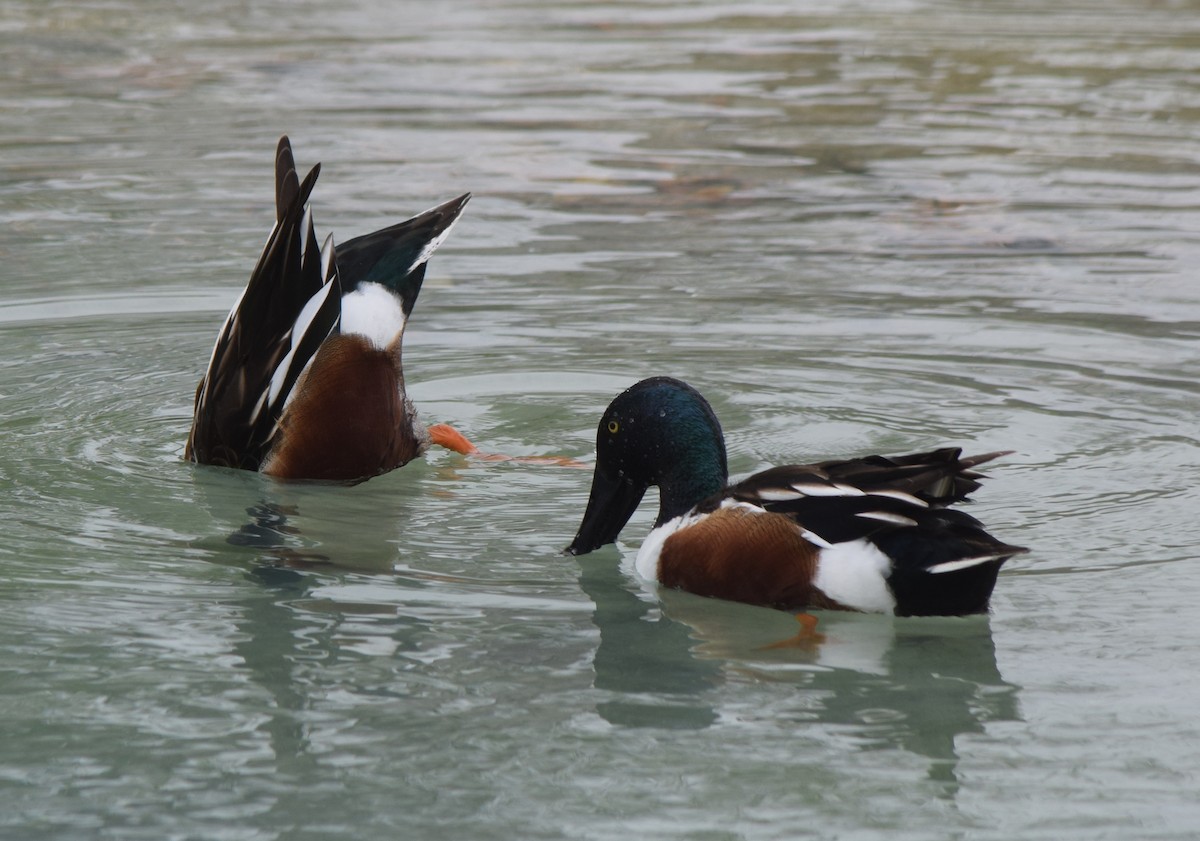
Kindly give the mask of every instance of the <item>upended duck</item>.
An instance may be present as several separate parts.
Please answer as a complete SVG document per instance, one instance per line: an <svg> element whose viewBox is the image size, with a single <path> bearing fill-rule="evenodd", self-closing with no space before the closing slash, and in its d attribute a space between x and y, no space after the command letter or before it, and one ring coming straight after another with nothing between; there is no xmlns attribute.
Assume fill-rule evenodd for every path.
<svg viewBox="0 0 1200 841"><path fill-rule="evenodd" d="M320 170L319 163L300 181L287 135L279 140L276 156L276 222L246 287L221 327L206 371L196 390L193 422L185 449L185 458L198 463L260 471L281 479L358 481L392 470L419 456L433 442L461 452L473 451L473 446L454 430L440 425L425 429L405 391L400 349L404 331L424 279L429 258L447 237L471 195L467 193L400 223L334 246L331 235L318 245L308 200Z"/></svg>

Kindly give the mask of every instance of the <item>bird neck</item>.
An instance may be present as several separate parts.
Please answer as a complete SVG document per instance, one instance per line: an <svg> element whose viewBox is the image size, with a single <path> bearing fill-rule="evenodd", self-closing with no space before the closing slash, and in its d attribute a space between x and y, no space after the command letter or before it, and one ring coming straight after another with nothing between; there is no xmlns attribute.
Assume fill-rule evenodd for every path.
<svg viewBox="0 0 1200 841"><path fill-rule="evenodd" d="M702 448L689 449L686 456L673 462L668 470L659 478L660 506L656 526L682 515L707 498L723 490L727 483L726 458L722 441L718 440Z"/></svg>

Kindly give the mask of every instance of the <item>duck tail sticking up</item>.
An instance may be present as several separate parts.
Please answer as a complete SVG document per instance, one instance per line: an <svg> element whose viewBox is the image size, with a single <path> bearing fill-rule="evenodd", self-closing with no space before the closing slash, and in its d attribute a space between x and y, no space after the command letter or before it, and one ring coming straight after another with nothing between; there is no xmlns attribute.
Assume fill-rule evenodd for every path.
<svg viewBox="0 0 1200 841"><path fill-rule="evenodd" d="M288 137L281 137L275 155L275 224L249 280L218 334L206 372L197 389L193 422L184 457L200 463L263 471L282 478L357 481L400 466L423 451L429 442L404 391L400 341L424 279L428 259L445 240L471 195L465 194L403 222L350 240L335 249L331 235L319 246L308 201L321 169L319 164L300 179Z"/></svg>
<svg viewBox="0 0 1200 841"><path fill-rule="evenodd" d="M324 340L339 328L341 291L330 238L322 249L318 245L308 200L321 169L318 163L302 180L298 179L289 139L281 137L276 154L276 222L247 284L228 315L214 345L208 368L197 389L193 424L184 457L199 463L257 470L267 454L279 414L303 368Z"/></svg>

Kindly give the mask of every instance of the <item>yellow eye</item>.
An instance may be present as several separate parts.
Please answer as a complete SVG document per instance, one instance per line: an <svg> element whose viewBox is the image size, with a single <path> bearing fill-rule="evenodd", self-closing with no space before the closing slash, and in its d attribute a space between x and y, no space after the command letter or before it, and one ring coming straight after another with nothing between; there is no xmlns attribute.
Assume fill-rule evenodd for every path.
<svg viewBox="0 0 1200 841"><path fill-rule="evenodd" d="M614 420L610 420L607 425L607 428L610 434L615 434L619 431L620 427L618 421Z"/></svg>

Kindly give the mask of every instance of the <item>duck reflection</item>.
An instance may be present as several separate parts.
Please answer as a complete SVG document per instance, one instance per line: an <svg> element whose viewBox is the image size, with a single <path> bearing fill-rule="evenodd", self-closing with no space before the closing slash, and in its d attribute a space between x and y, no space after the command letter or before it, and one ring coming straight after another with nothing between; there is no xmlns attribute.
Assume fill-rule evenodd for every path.
<svg viewBox="0 0 1200 841"><path fill-rule="evenodd" d="M1020 720L1018 688L1004 680L998 667L989 616L901 618L834 612L817 613L815 628L802 626L786 613L702 598L678 591L663 591L664 613L692 628L695 642L690 654L698 659L723 663L727 680L759 680L796 683L810 691L803 700L803 717L826 724L845 726L861 750L899 748L930 759L929 778L943 784L947 797L957 793L957 741L964 735L983 732L986 722Z"/></svg>
<svg viewBox="0 0 1200 841"><path fill-rule="evenodd" d="M292 521L300 514L296 505L283 505L265 500L245 509L250 520L227 537L226 542L233 546L248 547L261 553L260 561L269 566L289 567L302 569L332 563L328 555L296 545L302 540L301 529Z"/></svg>
<svg viewBox="0 0 1200 841"><path fill-rule="evenodd" d="M262 586L263 594L244 602L238 627L242 638L232 647L255 682L271 696L273 713L267 717L259 728L266 733L279 773L302 776L316 772L316 762L312 754L305 714L311 705L308 691L295 676L297 640L313 632L310 623L301 622L290 604L310 596L311 578L293 570L263 563L248 572L246 576Z"/></svg>
<svg viewBox="0 0 1200 841"><path fill-rule="evenodd" d="M393 605L332 599L322 591L336 577L277 563L274 548L243 574L256 585L248 596L237 600L236 640L232 646L251 682L270 697L258 729L268 744L278 777L297 787L321 785L329 776L320 759L322 751L313 745L323 732L328 738L329 717L321 712L330 692L341 688L346 668L362 660L365 645L398 657L422 651L434 621L411 615L400 616ZM373 687L372 693L401 695L401 688Z"/></svg>
<svg viewBox="0 0 1200 841"><path fill-rule="evenodd" d="M788 613L713 599L674 590L659 590L656 601L644 598L629 577L613 564L610 553L597 553L608 562L581 556L581 584L595 604L593 619L601 634L594 661L596 688L623 694L597 709L609 723L700 728L717 721L720 686L749 682L793 683L803 694L780 698L779 719L831 725L848 736L859 750L902 749L930 760L928 774L949 798L957 792L958 741L965 735L984 732L986 722L1020 721L1018 688L1004 680L998 667L989 617L945 618L901 618L834 612L818 613L815 627L805 628Z"/></svg>
<svg viewBox="0 0 1200 841"><path fill-rule="evenodd" d="M580 585L594 603L593 621L600 633L600 643L593 660L595 688L612 692L616 697L598 704L597 713L614 725L669 727L700 730L716 721L715 710L700 697L719 682L721 667L717 661L688 655L695 645L690 627L664 615L657 605L631 590L628 577L613 562L609 552L599 552L577 558L581 570Z"/></svg>
<svg viewBox="0 0 1200 841"><path fill-rule="evenodd" d="M244 471L195 471L194 500L210 517L216 531L224 531L223 547L217 548L213 538L197 541L198 546L207 544L217 555L229 557L227 546L232 546L254 555L259 563L296 569L318 569L328 567L357 572L392 573L402 560L404 526L426 505L408 507L408 500L425 500L428 494L426 479L433 479L434 494L453 494L448 489L462 479L453 462L434 466L423 463L408 466L403 472L377 478L374 482L351 486L324 483L288 483L271 481Z"/></svg>
<svg viewBox="0 0 1200 841"><path fill-rule="evenodd" d="M387 519L374 515L373 499L358 488L266 482L255 473L197 470L194 500L210 519L205 525L214 535L194 541L193 546L204 548L211 562L240 569L255 586L237 603L236 640L232 646L251 682L269 695L271 703L258 729L268 742L278 771L296 785L313 784L322 773L312 745L314 698L324 697L326 674L346 656L345 639L361 642L360 628L348 635L344 625L374 614L386 620L385 642L397 652L418 649L430 624L412 616L396 622L394 607L344 601L331 604L321 591L328 583L341 581L343 572L388 572L396 581L395 565L401 559L390 523L404 520L397 501L405 498L404 484L397 481L380 493L391 501ZM421 581L403 579L407 586L422 587Z"/></svg>

